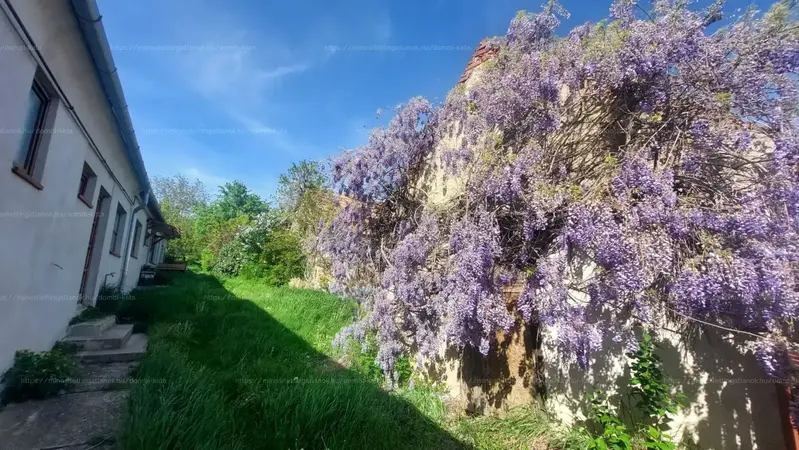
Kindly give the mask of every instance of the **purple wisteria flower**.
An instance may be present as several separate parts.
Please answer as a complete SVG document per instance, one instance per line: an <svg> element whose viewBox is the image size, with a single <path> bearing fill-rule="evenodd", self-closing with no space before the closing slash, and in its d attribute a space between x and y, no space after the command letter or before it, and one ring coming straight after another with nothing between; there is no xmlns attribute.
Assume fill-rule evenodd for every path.
<svg viewBox="0 0 799 450"><path fill-rule="evenodd" d="M633 0L617 0L611 5L610 22L580 25L561 40L555 33L564 12L552 1L538 14L522 12L510 24L507 36L492 40L493 60L480 66L481 75L454 89L440 106L415 97L402 107L386 128L375 130L365 146L341 154L333 163L333 177L339 192L351 198L316 239L319 252L329 258L334 288L361 301L362 320L343 334L363 338L367 330L377 333L380 365L391 379L398 355L412 351L429 357L445 346L471 346L486 354L499 336L521 323L537 323L558 330L557 347L585 368L607 337L623 347L634 341L628 322L652 325L668 314L763 336L765 342L780 342L787 323L799 317L799 130L798 103L799 37L779 4L762 16L752 13L712 33L708 27L723 13L718 3L702 11L682 2L659 1L646 15ZM465 193L431 203L427 188L432 177L454 177L466 187ZM760 344L756 353L767 373L779 372L779 346ZM511 301L502 291L522 284L521 297Z"/></svg>

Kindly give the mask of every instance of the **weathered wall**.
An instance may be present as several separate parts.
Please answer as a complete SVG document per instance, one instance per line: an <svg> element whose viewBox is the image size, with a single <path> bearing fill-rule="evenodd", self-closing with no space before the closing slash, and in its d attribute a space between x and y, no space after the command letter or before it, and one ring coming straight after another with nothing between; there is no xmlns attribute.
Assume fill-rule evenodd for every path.
<svg viewBox="0 0 799 450"><path fill-rule="evenodd" d="M467 411L484 412L511 407L531 402L540 402L565 424L573 425L585 419L588 403L585 395L596 390L629 402L626 388L630 375L624 348L609 338L603 344L603 350L594 354L588 371L579 369L576 364L561 359L556 350L558 329L519 324L518 330L507 338L500 335L498 349L485 357L470 348L458 353L450 349L442 349L437 360L428 363L425 371L429 378L444 383L453 403ZM776 385L764 373L752 355L743 355L735 346L734 337L711 330L699 336L685 336L679 332L679 326L664 319L658 333L665 370L677 392L687 395L686 405L674 418L671 434L706 449L784 449ZM465 179L447 176L441 162L441 154L444 149L458 148L460 136L451 136L441 142L429 164L418 188L423 191L429 206L442 208L465 191ZM587 145L592 141L579 138L593 132L590 127L578 125L568 133L567 145ZM473 67L465 88L480 82L481 70ZM575 273L585 280L594 275L587 265ZM507 292L508 301L513 302L520 292L518 288ZM584 293L573 291L571 296L587 303ZM560 98L565 102L571 94L563 88Z"/></svg>
<svg viewBox="0 0 799 450"><path fill-rule="evenodd" d="M98 177L90 203L96 205L101 186L112 196L109 200L111 215L119 202L127 210L129 219L134 208L132 202L140 188L125 156L107 100L97 79L68 0L11 0L11 4L30 35L33 42L25 42L12 17L0 8L0 117L0 173L0 333L0 373L7 368L17 349L47 350L57 340L63 337L69 320L75 312L94 211L76 197L84 161L89 164ZM58 102L54 125L55 133L51 135L41 183L44 189L38 190L10 171L20 136L12 130L21 128L30 88L38 65L30 44L37 48L84 124L110 170L105 167L63 102ZM114 217L110 217L108 225L95 244L102 247L92 299L94 299L106 274L116 273L108 282L118 281L123 259L108 253ZM134 287L143 258L131 260L126 288ZM145 227L147 218L145 210L136 215Z"/></svg>
<svg viewBox="0 0 799 450"><path fill-rule="evenodd" d="M698 444L703 449L781 449L785 447L780 425L781 421L775 384L767 379L752 355L742 356L734 346L734 336L711 332L695 337L688 337L665 328L677 329L674 324L664 324L658 335L659 355L663 360L665 371L676 391L686 396L685 407L676 414L671 425L673 435ZM593 356L589 370L579 369L576 365L561 360L555 349L557 329L543 330L542 348L543 368L547 393L546 407L566 424L574 424L584 419L588 406L585 394L596 391L601 392L630 404L627 386L630 375L624 348L609 340L603 343L603 350Z"/></svg>

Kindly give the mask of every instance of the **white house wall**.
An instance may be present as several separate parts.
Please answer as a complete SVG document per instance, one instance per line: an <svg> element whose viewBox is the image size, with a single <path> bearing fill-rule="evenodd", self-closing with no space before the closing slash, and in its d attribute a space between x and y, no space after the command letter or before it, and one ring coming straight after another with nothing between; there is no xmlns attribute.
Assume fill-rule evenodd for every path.
<svg viewBox="0 0 799 450"><path fill-rule="evenodd" d="M98 177L89 203L96 206L101 187L110 194L110 215L104 235L98 235L94 246L103 245L92 300L108 275L109 284L120 280L123 259L109 253L117 204L121 203L127 212L122 254L130 232L128 228L134 207L132 201L141 188L127 159L107 102L79 30L68 0L9 0L40 53L109 167L109 171L69 112L63 100L59 102L41 181L44 190L38 190L10 171L20 135L10 130L20 128L37 65L36 59L5 10L4 0L0 0L0 100L0 211L0 374L10 365L16 350L25 349L40 351L49 349L57 340L63 338L70 319L75 314L94 211L76 197L84 162L88 163ZM148 219L144 209L135 214L143 228L139 241L138 259L130 258L125 290L135 287L141 266L146 260L148 248L142 245Z"/></svg>
<svg viewBox="0 0 799 450"><path fill-rule="evenodd" d="M703 449L741 449L745 450L785 448L785 442L780 428L781 418L775 383L767 378L752 355L743 355L734 347L735 336L708 330L698 337L688 337L677 332L680 326L665 322L658 331L659 355L662 359L664 371L676 393L685 394L684 406L672 418L670 434L678 439L697 444ZM554 328L542 329L542 351L547 391L547 409L566 424L572 425L583 421L588 408L587 393L598 393L623 401L628 406L636 403L629 395L628 383L630 378L629 362L624 347L608 338L594 355L587 370L578 369L575 363L561 358L556 349L558 330Z"/></svg>

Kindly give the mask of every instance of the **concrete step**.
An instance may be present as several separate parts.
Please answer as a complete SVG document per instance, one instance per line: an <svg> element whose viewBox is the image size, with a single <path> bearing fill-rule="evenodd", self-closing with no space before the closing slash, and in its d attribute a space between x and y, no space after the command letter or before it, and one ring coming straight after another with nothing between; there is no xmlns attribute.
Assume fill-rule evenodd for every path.
<svg viewBox="0 0 799 450"><path fill-rule="evenodd" d="M90 350L79 352L77 355L81 362L86 364L105 363L134 361L138 361L142 359L146 351L147 343L147 335L138 333L132 335L122 347L117 349Z"/></svg>
<svg viewBox="0 0 799 450"><path fill-rule="evenodd" d="M81 336L97 337L110 328L115 324L115 316L111 315L109 316L69 326L68 333L68 337L83 337Z"/></svg>
<svg viewBox="0 0 799 450"><path fill-rule="evenodd" d="M124 346L132 334L133 328L133 324L121 324L119 325L114 325L106 330L99 336L74 336L64 339L64 342L72 343L85 350L102 350L119 349Z"/></svg>

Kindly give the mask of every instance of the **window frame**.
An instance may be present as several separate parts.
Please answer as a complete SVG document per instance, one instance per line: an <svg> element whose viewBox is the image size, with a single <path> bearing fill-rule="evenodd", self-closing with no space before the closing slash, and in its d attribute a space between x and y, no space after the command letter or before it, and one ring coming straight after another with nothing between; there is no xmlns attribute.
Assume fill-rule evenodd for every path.
<svg viewBox="0 0 799 450"><path fill-rule="evenodd" d="M79 183L77 198L81 200L84 204L90 208L93 208L91 201L94 196L94 192L95 190L97 177L89 164L84 162Z"/></svg>
<svg viewBox="0 0 799 450"><path fill-rule="evenodd" d="M121 257L121 252L122 241L124 237L124 223L127 216L127 212L122 205L118 201L115 216L114 226L112 229L112 238L109 253L117 257Z"/></svg>
<svg viewBox="0 0 799 450"><path fill-rule="evenodd" d="M136 222L134 228L133 240L132 244L131 255L132 258L138 259L139 236L141 233L142 228L142 224L140 220L136 219Z"/></svg>
<svg viewBox="0 0 799 450"><path fill-rule="evenodd" d="M33 131L27 146L23 148L22 136L17 146L15 156L11 168L12 172L34 187L38 190L43 190L42 180L50 141L58 109L59 97L44 73L41 69L37 69L27 94L33 93L40 99L42 103L37 112L36 119L32 127Z"/></svg>
<svg viewBox="0 0 799 450"><path fill-rule="evenodd" d="M47 113L51 100L49 96L38 80L34 79L30 90L40 99L41 103L33 128L33 134L27 148L24 162L22 168L31 178L35 172L37 161L37 156L39 152L39 146L41 142L41 137L46 130L45 126Z"/></svg>

